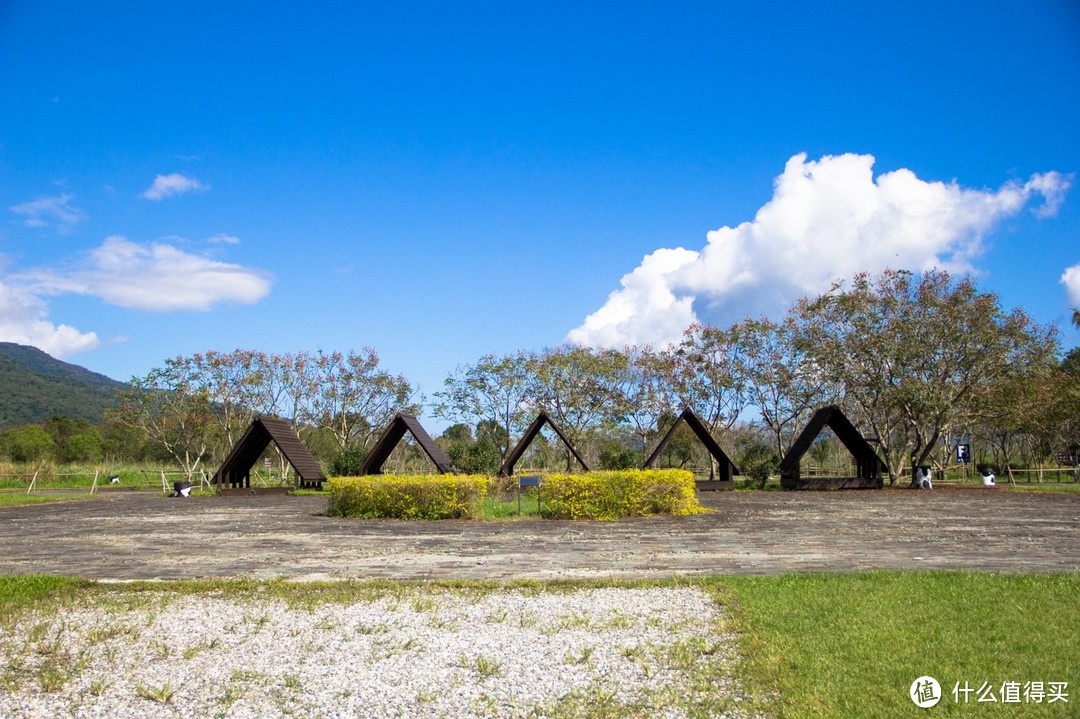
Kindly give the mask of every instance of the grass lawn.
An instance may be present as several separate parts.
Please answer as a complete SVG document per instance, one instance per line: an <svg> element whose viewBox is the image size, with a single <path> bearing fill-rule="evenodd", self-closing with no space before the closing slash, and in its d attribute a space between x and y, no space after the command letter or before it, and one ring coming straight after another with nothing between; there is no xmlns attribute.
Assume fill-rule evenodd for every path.
<svg viewBox="0 0 1080 719"><path fill-rule="evenodd" d="M456 583L350 583L309 585L278 582L223 581L134 584L124 588L50 577L0 577L0 617L9 617L22 608L60 606L73 597L91 597L98 592L176 591L280 598L301 604L365 601L375 594L399 591L402 587L473 593L527 586L539 592L564 592L592 586L698 586L730 608L732 618L717 631L736 631L744 659L736 671L762 714L770 718L955 716L1052 717L1080 716L1080 617L1075 608L1080 592L1080 574L1020 575L956 572L871 572L867 573L673 579L664 582ZM942 701L932 709L918 709L908 696L911 683L924 674L936 678L942 686ZM1027 682L1067 682L1068 702L1025 703L1021 688ZM953 698L955 684L979 690L985 682L991 684L998 703L978 703L978 691L972 691L966 704ZM1020 703L1002 703L1001 692L1005 681L1020 684ZM616 704L606 707L605 718L641 715ZM717 677L702 674L700 682L717 681Z"/></svg>
<svg viewBox="0 0 1080 719"><path fill-rule="evenodd" d="M17 490L0 490L0 506L13 506L65 501L92 499L96 495L75 493L27 494L24 488Z"/></svg>
<svg viewBox="0 0 1080 719"><path fill-rule="evenodd" d="M1000 487L1009 489L1010 491L1027 492L1047 492L1076 493L1080 494L1080 483L1066 483L1058 484L1054 483L1032 484L1018 484L1010 486L1006 483L1001 483Z"/></svg>
<svg viewBox="0 0 1080 719"><path fill-rule="evenodd" d="M542 500L538 503L536 489L524 489L521 493L520 506L517 498L502 497L490 495L484 499L482 519L490 520L539 519L546 515L546 506Z"/></svg>
<svg viewBox="0 0 1080 719"><path fill-rule="evenodd" d="M771 717L880 717L933 716L1080 716L1080 618L1075 605L1080 593L1080 574L1040 575L1003 575L980 573L875 572L859 574L828 574L722 578L709 583L721 598L731 602L742 635L743 671L750 693L761 698L775 693L777 699L764 705ZM1069 682L1069 703L1001 703L1002 682ZM925 674L938 679L944 696L936 707L920 710L907 696L912 681ZM954 701L953 690L958 682L979 690L984 681L992 684L999 703L978 703L974 692L966 703Z"/></svg>

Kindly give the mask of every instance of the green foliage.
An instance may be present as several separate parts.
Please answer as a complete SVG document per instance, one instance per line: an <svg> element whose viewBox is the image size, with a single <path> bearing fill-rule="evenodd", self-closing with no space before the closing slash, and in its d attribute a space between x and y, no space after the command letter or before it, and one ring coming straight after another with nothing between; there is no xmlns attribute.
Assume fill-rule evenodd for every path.
<svg viewBox="0 0 1080 719"><path fill-rule="evenodd" d="M995 294L980 292L970 277L955 279L946 272L934 270L918 275L905 271L887 270L878 275L859 273L849 282L837 282L830 291L816 298L800 300L793 311L799 325L800 340L817 369L843 386L843 403L853 416L861 415L868 434L875 437L889 470L890 485L899 481L904 465L926 464L942 435L980 410L996 382L1016 375L1022 369L1042 365L1056 354L1057 340L1052 329L1039 326L1022 310L1005 311Z"/></svg>
<svg viewBox="0 0 1080 719"><path fill-rule="evenodd" d="M589 472L578 474L552 474L543 476L543 496L550 517L560 519L591 519L610 520L624 517L663 514L682 516L707 512L696 499L693 474L685 470L670 469L666 470L633 470Z"/></svg>
<svg viewBox="0 0 1080 719"><path fill-rule="evenodd" d="M329 516L411 519L462 519L482 517L483 500L487 493L489 479L484 475L371 475L359 477L334 477L329 480L330 495L327 512Z"/></svg>
<svg viewBox="0 0 1080 719"><path fill-rule="evenodd" d="M110 410L101 429L104 456L111 459L129 462L148 462L161 465L171 462L171 457L165 448L152 440L138 428L118 420L115 410Z"/></svg>
<svg viewBox="0 0 1080 719"><path fill-rule="evenodd" d="M17 462L35 462L41 460L51 460L55 458L56 443L52 436L42 427L38 425L28 425L28 426L7 430L0 437L0 446L11 459Z"/></svg>
<svg viewBox="0 0 1080 719"><path fill-rule="evenodd" d="M61 463L86 462L96 462L101 460L103 456L104 441L100 429L88 420L63 417L52 417L41 426L52 436L56 444L55 459Z"/></svg>
<svg viewBox="0 0 1080 719"><path fill-rule="evenodd" d="M367 449L361 446L355 445L342 450L331 460L330 467L330 473L334 476L348 476L357 475L362 464L367 455Z"/></svg>
<svg viewBox="0 0 1080 719"><path fill-rule="evenodd" d="M1073 348L1066 353L1060 364L1060 369L1064 372L1075 377L1080 376L1080 346Z"/></svg>
<svg viewBox="0 0 1080 719"><path fill-rule="evenodd" d="M600 441L599 466L601 470L622 470L635 468L641 464L641 452L630 447L619 437L611 437Z"/></svg>
<svg viewBox="0 0 1080 719"><path fill-rule="evenodd" d="M489 427L501 458L509 451L511 431L521 424L527 403L529 374L527 370L528 356L524 351L503 357L488 353L473 364L460 367L444 381L444 390L435 393L436 403L434 409L435 416L462 423L454 426L471 435L469 426L475 423L479 435L483 426ZM449 439L454 438L444 434Z"/></svg>
<svg viewBox="0 0 1080 719"><path fill-rule="evenodd" d="M502 434L500 428L490 422L483 422L478 425L475 440L469 427L464 424L456 424L447 429L439 439L440 443L454 468L467 474L479 474L492 475L498 472L501 461L500 439Z"/></svg>
<svg viewBox="0 0 1080 719"><path fill-rule="evenodd" d="M655 466L662 467L681 468L685 467L693 461L695 452L701 447L701 443L690 428L684 423L679 423L657 460ZM672 412L665 412L660 416L658 427L664 432L677 421L678 415Z"/></svg>
<svg viewBox="0 0 1080 719"><path fill-rule="evenodd" d="M778 453L766 444L759 442L754 442L746 446L742 451L737 462L741 474L750 479L757 488L763 489L770 476L778 472L781 459Z"/></svg>
<svg viewBox="0 0 1080 719"><path fill-rule="evenodd" d="M531 356L525 364L529 377L527 389L528 396L535 408L544 410L580 452L589 454L591 441L600 427L622 423L625 418L626 407L619 397L618 388L626 378L629 370L629 359L624 353L612 349L596 350L582 346L566 345ZM567 471L572 461L567 453Z"/></svg>

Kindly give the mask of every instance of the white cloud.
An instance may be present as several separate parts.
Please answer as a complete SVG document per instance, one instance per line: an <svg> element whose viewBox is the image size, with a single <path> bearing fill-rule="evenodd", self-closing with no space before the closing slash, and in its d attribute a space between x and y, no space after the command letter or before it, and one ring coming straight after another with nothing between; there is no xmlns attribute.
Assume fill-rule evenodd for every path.
<svg viewBox="0 0 1080 719"><path fill-rule="evenodd" d="M1044 217L1056 212L1073 178L1055 172L1033 175L1027 183L1008 182L997 191L965 189L956 183L926 182L905 168L873 178L873 156L848 154L809 161L802 153L791 158L775 182L774 194L750 222L709 232L703 249L660 249L646 256L639 267L621 279L621 288L610 294L606 303L566 336L570 342L596 346L615 346L643 342L659 345L678 340L687 324L696 320L725 324L750 316L783 313L796 298L826 290L832 281L863 270L875 272L890 267L917 270L939 268L957 272L973 271L973 260L983 252L983 237L1003 218L1017 213L1035 196L1044 200L1033 212Z"/></svg>
<svg viewBox="0 0 1080 719"><path fill-rule="evenodd" d="M1080 307L1080 262L1067 268L1061 276L1060 281L1065 287L1067 296L1072 307Z"/></svg>
<svg viewBox="0 0 1080 719"><path fill-rule="evenodd" d="M61 357L94 349L101 344L95 332L82 332L68 325L55 325L47 319L49 308L46 302L23 287L0 282L0 341L12 342L36 347L55 357Z"/></svg>
<svg viewBox="0 0 1080 719"><path fill-rule="evenodd" d="M1033 213L1040 218L1047 218L1056 216L1062 202L1067 191L1071 186L1074 177L1072 173L1064 175L1055 171L1042 174L1033 174L1030 180L1024 186L1028 192L1042 195L1044 199L1043 204L1033 209Z"/></svg>
<svg viewBox="0 0 1080 719"><path fill-rule="evenodd" d="M644 258L641 265L621 279L623 289L611 293L602 309L588 316L583 325L569 334L568 339L573 342L610 347L633 343L625 341L627 330L631 328L635 336L646 338L667 337L673 327L685 328L694 321L692 297L677 298L666 278L699 259L699 253L681 248L657 250Z"/></svg>
<svg viewBox="0 0 1080 719"><path fill-rule="evenodd" d="M15 205L10 207L10 211L23 218L22 222L24 226L32 228L54 228L59 234L68 234L75 225L87 219L88 215L82 210L69 204L74 196L65 193L57 196L45 197Z"/></svg>
<svg viewBox="0 0 1080 719"><path fill-rule="evenodd" d="M119 236L113 236L106 239L101 246L90 253L82 267L64 271L49 269L23 273L21 277L34 283L41 293L94 295L107 303L131 309L153 311L208 310L220 303L252 304L267 295L273 279L265 272L188 253L164 243L137 244Z"/></svg>
<svg viewBox="0 0 1080 719"><path fill-rule="evenodd" d="M207 242L211 244L221 244L236 245L240 243L240 239L238 237L224 233L218 233L208 238Z"/></svg>
<svg viewBox="0 0 1080 719"><path fill-rule="evenodd" d="M187 177L179 173L173 173L166 175L157 175L149 188L141 194L142 198L155 201L159 201L165 198L190 192L204 192L210 189L209 185L200 182L196 179Z"/></svg>

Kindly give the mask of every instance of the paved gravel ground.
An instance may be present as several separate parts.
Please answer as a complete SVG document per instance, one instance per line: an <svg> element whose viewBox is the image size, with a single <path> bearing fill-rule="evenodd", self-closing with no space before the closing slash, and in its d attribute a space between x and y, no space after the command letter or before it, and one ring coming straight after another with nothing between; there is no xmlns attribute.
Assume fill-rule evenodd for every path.
<svg viewBox="0 0 1080 719"><path fill-rule="evenodd" d="M634 704L648 716L681 717L691 705L710 716L745 717L745 702L729 671L739 647L723 629L727 610L696 589L469 592L420 585L368 603L297 610L269 598L238 601L161 592L133 605L124 592L88 607L85 601L48 616L33 612L0 632L0 716L21 719L61 716L84 717L576 717L591 706L612 713L619 704ZM972 491L893 492L709 493L700 497L714 512L689 518L648 518L611 522L399 522L326 518L323 498L272 496L166 499L144 493L110 493L98 501L0 508L1 573L52 573L113 581L213 577L317 579L470 579L644 577L709 574L880 569L969 569L1008 572L1080 571L1080 495Z"/></svg>
<svg viewBox="0 0 1080 719"><path fill-rule="evenodd" d="M744 698L728 675L736 656L735 637L720 630L725 613L705 593L692 589L590 589L568 592L426 590L417 588L346 606L327 605L310 609L291 608L279 600L247 598L241 601L163 593L156 595L106 597L47 616L34 612L0 632L0 662L4 668L0 716L16 719L55 717L254 717L414 717L547 717L610 716L621 707L633 707L633 715L676 719L687 716L746 717Z"/></svg>
<svg viewBox="0 0 1080 719"><path fill-rule="evenodd" d="M683 518L654 517L610 522L515 521L511 522L444 521L434 522L371 521L324 517L324 498L272 496L169 499L146 493L114 493L95 501L0 508L0 573L49 573L108 580L232 577L314 579L471 579L645 577L723 573L741 574L878 569L963 569L1014 572L1080 571L1080 495L999 491L933 491L884 490L833 492L718 492L699 495L713 513Z"/></svg>

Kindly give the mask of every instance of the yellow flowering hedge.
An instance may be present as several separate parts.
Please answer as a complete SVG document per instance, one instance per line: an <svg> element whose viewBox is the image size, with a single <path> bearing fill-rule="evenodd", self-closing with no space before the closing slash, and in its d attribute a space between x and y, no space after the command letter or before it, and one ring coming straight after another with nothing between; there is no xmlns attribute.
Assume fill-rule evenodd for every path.
<svg viewBox="0 0 1080 719"><path fill-rule="evenodd" d="M480 475L437 474L433 475L371 475L359 477L337 477L329 479L328 515L349 517L415 519L446 519L481 518L489 481L487 477Z"/></svg>
<svg viewBox="0 0 1080 719"><path fill-rule="evenodd" d="M596 471L579 474L558 474L544 475L542 481L542 495L547 507L547 517L559 519L592 519L609 520L624 517L663 514L682 516L702 513L708 511L696 500L693 474L685 470L673 469L657 470L640 470Z"/></svg>

